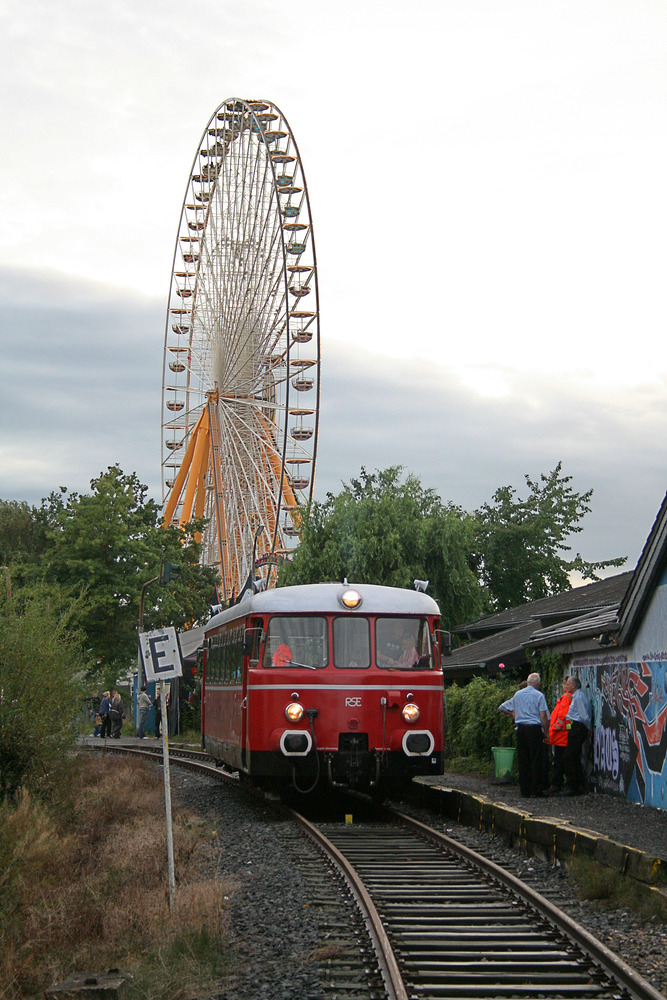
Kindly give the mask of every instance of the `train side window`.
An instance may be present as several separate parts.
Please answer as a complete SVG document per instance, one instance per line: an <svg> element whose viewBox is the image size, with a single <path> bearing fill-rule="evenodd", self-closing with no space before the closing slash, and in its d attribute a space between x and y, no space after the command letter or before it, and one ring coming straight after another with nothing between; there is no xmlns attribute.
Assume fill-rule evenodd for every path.
<svg viewBox="0 0 667 1000"><path fill-rule="evenodd" d="M221 638L220 634L216 634L210 639L209 658L207 664L207 678L209 682L219 683L221 674Z"/></svg>
<svg viewBox="0 0 667 1000"><path fill-rule="evenodd" d="M239 626L233 631L232 657L230 683L238 684L242 678L245 634L245 630L243 626Z"/></svg>
<svg viewBox="0 0 667 1000"><path fill-rule="evenodd" d="M370 665L370 625L367 618L359 617L341 616L335 618L333 622L333 658L334 666L339 669L367 669Z"/></svg>
<svg viewBox="0 0 667 1000"><path fill-rule="evenodd" d="M223 684L228 683L229 677L229 668L230 636L228 632L224 632L222 637L223 641L222 647L221 668L221 680Z"/></svg>
<svg viewBox="0 0 667 1000"><path fill-rule="evenodd" d="M267 668L276 667L287 667L321 669L328 665L328 632L326 618L311 616L273 616L268 623L262 665Z"/></svg>

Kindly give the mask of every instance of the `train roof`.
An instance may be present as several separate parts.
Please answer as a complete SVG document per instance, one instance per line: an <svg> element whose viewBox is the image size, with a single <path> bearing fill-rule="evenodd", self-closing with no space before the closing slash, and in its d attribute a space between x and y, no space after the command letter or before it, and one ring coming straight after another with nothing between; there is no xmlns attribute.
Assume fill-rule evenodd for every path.
<svg viewBox="0 0 667 1000"><path fill-rule="evenodd" d="M212 617L205 627L207 631L226 623L253 614L292 613L337 613L344 612L350 614L405 614L440 615L439 607L433 598L420 591L366 584L344 583L322 583L277 588L255 594L248 592L242 598L239 603ZM341 597L348 590L357 591L361 597L361 604L355 609L350 609L341 604Z"/></svg>

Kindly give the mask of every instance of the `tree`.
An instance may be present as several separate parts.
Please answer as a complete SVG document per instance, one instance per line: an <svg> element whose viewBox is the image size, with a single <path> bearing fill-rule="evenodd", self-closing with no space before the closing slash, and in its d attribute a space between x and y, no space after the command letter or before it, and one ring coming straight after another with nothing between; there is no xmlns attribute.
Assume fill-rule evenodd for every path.
<svg viewBox="0 0 667 1000"><path fill-rule="evenodd" d="M491 503L485 503L475 513L477 528L475 542L478 554L480 580L487 589L493 609L500 611L570 589L570 573L577 572L585 579L598 580L598 570L623 565L624 557L597 562L586 562L579 553L569 561L561 553L571 551L566 539L582 530L581 521L589 511L593 489L578 494L570 485L572 477L562 475L562 462L537 481L525 476L529 492L525 499L520 499L512 486L501 487L494 493Z"/></svg>
<svg viewBox="0 0 667 1000"><path fill-rule="evenodd" d="M42 586L14 591L12 597L0 592L0 800L24 786L34 791L43 791L55 786L63 772L78 734L78 714L81 708L82 667L85 661L80 634L76 627L77 605L63 599L56 588Z"/></svg>
<svg viewBox="0 0 667 1000"><path fill-rule="evenodd" d="M445 628L480 613L484 606L483 594L469 561L474 536L472 520L458 507L443 504L435 491L423 488L417 476L409 475L401 482L401 467L391 467L369 474L363 467L359 478L351 480L338 495L328 494L323 504L314 503L303 521L299 546L291 562L282 565L279 575L280 585L349 579L357 583L371 583L413 589L415 579L430 580L429 591L439 603Z"/></svg>
<svg viewBox="0 0 667 1000"><path fill-rule="evenodd" d="M46 521L42 512L22 501L14 501L0 500L0 566L15 569L17 582L22 578L30 575L30 567L37 564L46 546Z"/></svg>
<svg viewBox="0 0 667 1000"><path fill-rule="evenodd" d="M158 579L145 592L143 625L146 630L165 624L181 627L200 618L215 598L215 571L199 565L199 547L193 535L202 524L190 525L185 531L173 526L163 529L158 505L146 496L147 489L134 474L125 475L118 466L113 466L91 482L91 494L51 494L43 504L43 515L48 527L43 569L47 580L58 583L73 600L85 594L85 603L79 605L79 618L91 656L91 664L101 662L110 682L131 667L136 657L137 629L142 588L148 581L159 577L162 563L168 561L183 570L168 586L160 586Z"/></svg>

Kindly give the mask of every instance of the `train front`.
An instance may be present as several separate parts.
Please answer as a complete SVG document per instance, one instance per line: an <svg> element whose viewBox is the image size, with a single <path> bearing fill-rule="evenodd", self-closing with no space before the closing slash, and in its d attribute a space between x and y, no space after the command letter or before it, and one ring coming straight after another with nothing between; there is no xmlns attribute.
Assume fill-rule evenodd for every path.
<svg viewBox="0 0 667 1000"><path fill-rule="evenodd" d="M393 588L324 584L273 591L283 607L255 620L256 656L248 671L246 748L248 771L256 776L271 775L288 780L296 789L307 792L325 783L381 794L416 775L443 773L443 683L437 639L439 612L436 602L423 593Z"/></svg>

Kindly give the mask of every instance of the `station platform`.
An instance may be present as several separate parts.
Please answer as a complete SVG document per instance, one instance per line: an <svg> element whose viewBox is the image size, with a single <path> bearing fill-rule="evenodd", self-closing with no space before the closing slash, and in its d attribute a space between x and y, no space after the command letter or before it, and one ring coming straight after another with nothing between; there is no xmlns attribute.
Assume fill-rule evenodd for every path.
<svg viewBox="0 0 667 1000"><path fill-rule="evenodd" d="M518 787L512 783L449 772L442 776L417 778L414 782L421 804L452 820L502 838L508 845L530 855L567 864L576 856L588 857L667 895L667 811L648 806L637 805L617 796L593 793L572 797L558 795L541 798L521 799Z"/></svg>

